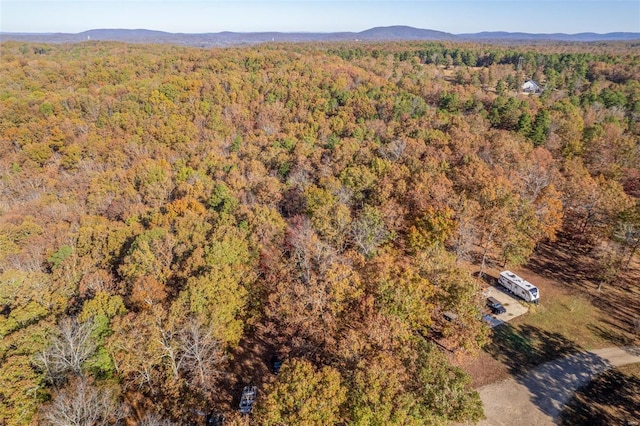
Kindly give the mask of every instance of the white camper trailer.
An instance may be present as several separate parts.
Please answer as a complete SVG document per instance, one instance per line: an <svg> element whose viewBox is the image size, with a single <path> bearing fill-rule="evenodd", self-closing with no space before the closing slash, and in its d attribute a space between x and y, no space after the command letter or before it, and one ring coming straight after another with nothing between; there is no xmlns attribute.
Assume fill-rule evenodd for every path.
<svg viewBox="0 0 640 426"><path fill-rule="evenodd" d="M540 295L538 288L524 279L509 271L502 271L498 280L498 283L504 287L512 293L528 302L538 303Z"/></svg>

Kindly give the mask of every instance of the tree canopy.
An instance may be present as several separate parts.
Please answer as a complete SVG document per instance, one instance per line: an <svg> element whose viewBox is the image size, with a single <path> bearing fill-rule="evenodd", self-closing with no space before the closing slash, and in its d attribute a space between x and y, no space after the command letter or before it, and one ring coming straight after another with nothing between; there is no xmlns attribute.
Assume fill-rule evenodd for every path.
<svg viewBox="0 0 640 426"><path fill-rule="evenodd" d="M0 424L21 425L37 420L53 424L64 410L76 412L79 397L92 402L96 420L115 423L126 416L188 423L205 408L231 414L238 383L246 380L242 355L255 347L260 329L287 358L279 376L253 375L260 387L254 418L262 424L304 424L415 425L475 421L482 417L480 402L465 373L451 366L433 343L434 339L451 350L478 351L489 331L481 321L480 287L461 261L518 265L526 263L540 241L553 241L562 228L584 241L613 241L622 260L638 251L640 55L625 44L480 45L455 43L275 44L219 49L95 42L49 45L4 42L0 60L0 356ZM535 78L545 90L539 96L519 92L523 78ZM145 402L141 413L126 410L134 395ZM455 312L459 320L446 322L445 311Z"/></svg>

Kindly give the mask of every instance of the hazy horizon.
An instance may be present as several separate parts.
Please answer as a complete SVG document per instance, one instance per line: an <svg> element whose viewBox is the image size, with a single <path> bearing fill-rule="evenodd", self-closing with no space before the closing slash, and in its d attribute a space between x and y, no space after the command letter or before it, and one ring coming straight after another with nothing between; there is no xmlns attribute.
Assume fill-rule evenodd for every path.
<svg viewBox="0 0 640 426"><path fill-rule="evenodd" d="M194 32L158 30L151 28L119 28L115 27L105 28L92 28L85 30L74 32L51 31L41 32L5 31L0 27L0 33L5 34L43 35L50 34L80 34L93 31L144 31L157 32L169 34L183 34L187 35L210 34L216 34L225 32L242 34L263 33L304 34L318 34L357 33L379 28L404 27L413 28L417 30L424 30L440 32L451 34L454 36L469 34L494 33L510 33L515 34L519 33L536 35L553 34L564 34L568 35L587 34L602 34L625 33L640 34L640 31L612 31L606 32L584 31L573 33L556 31L543 33L541 32L533 33L535 32L519 31L487 30L474 32L452 33L433 28L422 28L398 24L394 25L377 26L354 31L345 30L341 31L288 31L272 30L250 31L233 31L227 30Z"/></svg>
<svg viewBox="0 0 640 426"><path fill-rule="evenodd" d="M357 32L376 27L403 25L458 34L491 31L539 33L581 33L640 32L640 2L623 0L604 1L592 0L493 1L489 0L410 1L322 0L281 1L261 0L234 1L212 0L157 1L151 0L0 0L0 31L18 33L77 33L93 29L144 29L177 33L201 33L229 31L240 32Z"/></svg>

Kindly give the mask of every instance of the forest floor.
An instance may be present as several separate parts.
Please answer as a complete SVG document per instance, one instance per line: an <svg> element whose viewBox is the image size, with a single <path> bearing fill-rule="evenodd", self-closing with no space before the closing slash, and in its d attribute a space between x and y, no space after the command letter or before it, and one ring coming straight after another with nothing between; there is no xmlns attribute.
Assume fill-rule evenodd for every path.
<svg viewBox="0 0 640 426"><path fill-rule="evenodd" d="M268 329L263 323L257 323L251 327L251 331L245 334L243 341L232 354L234 360L231 364L233 368L232 372L228 376L228 380L226 384L226 388L232 390L233 395L232 409L236 409L238 406L243 387L249 385L254 385L258 387L258 392L262 392L266 384L271 382L275 379L275 375L271 372L270 365L270 360L271 356L277 353L280 357L284 357Z"/></svg>
<svg viewBox="0 0 640 426"><path fill-rule="evenodd" d="M640 267L637 257L614 285L606 286L599 290L595 278L597 274L597 265L590 254L589 248L574 244L568 236L562 234L557 242L540 245L529 263L525 267L513 269L516 273L539 287L541 294L540 306L532 306L529 313L493 329L490 343L476 356L458 356L455 362L472 376L474 388L482 388L518 376L548 362L599 348L634 346L640 344L638 325L640 317ZM593 403L600 403L601 411L612 418L619 418L637 406L637 398L619 399L629 404L624 405L602 397L596 390L616 387L627 388L631 385L637 387L640 380L617 370L612 370L600 376L575 396L568 404L563 419L568 424L590 414L576 408L576 401L589 406ZM495 279L503 268L497 267L487 269L487 274Z"/></svg>

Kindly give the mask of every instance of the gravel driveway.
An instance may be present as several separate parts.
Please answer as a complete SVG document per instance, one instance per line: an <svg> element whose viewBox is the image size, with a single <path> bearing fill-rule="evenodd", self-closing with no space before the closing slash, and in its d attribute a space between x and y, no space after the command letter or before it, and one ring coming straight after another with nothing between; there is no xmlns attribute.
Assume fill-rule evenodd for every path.
<svg viewBox="0 0 640 426"><path fill-rule="evenodd" d="M482 387L479 391L487 419L478 424L484 426L507 426L516 425L547 426L554 425L564 405L578 388L590 382L592 378L610 368L633 363L640 363L640 347L624 348L612 347L574 354L543 364L524 374Z"/></svg>
<svg viewBox="0 0 640 426"><path fill-rule="evenodd" d="M528 308L523 301L511 295L502 286L489 286L484 293L485 297L493 297L499 301L506 309L505 313L497 315L490 315L491 319L488 324L493 327L500 325L528 312Z"/></svg>

